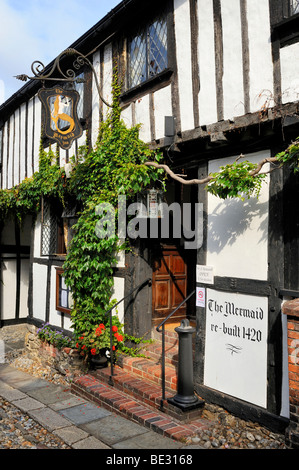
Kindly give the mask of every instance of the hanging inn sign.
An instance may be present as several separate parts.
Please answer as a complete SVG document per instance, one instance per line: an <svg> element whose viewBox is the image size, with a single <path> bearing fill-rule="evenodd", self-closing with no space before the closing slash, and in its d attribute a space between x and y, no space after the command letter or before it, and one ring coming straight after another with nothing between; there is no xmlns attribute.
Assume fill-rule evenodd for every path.
<svg viewBox="0 0 299 470"><path fill-rule="evenodd" d="M69 149L75 139L79 138L83 132L77 113L77 107L80 96L78 92L74 89L66 90L63 88L58 86L50 89L44 88L40 89L38 95L41 102L42 102L44 114L44 131L47 137L57 142L62 149Z"/></svg>
<svg viewBox="0 0 299 470"><path fill-rule="evenodd" d="M101 96L100 89L96 73L92 64L86 56L71 48L64 51L56 58L51 69L48 66L46 69L40 61L36 61L30 66L34 76L22 75L18 75L16 78L23 81L32 80L39 80L43 83L43 87L39 90L38 95L43 107L44 125L44 132L47 137L57 142L61 148L66 150L70 148L74 140L80 137L83 132L80 121L78 117L77 109L80 97L79 93L73 87L74 83L79 83L83 81L82 78L78 78L74 69L79 70L82 66L87 64L91 69L94 76L95 82L100 98L107 106L111 107ZM73 68L63 72L60 63L61 59L73 55L77 55L73 63ZM50 80L58 84L52 88L46 88L45 83ZM56 69L59 73L58 77L52 76Z"/></svg>

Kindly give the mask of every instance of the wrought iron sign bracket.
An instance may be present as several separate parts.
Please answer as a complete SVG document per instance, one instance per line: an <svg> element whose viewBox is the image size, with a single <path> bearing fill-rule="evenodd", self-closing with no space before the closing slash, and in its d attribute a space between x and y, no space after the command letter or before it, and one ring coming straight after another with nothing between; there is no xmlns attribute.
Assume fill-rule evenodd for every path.
<svg viewBox="0 0 299 470"><path fill-rule="evenodd" d="M22 81L33 80L39 80L44 82L49 80L57 82L80 83L84 82L84 79L78 78L77 79L75 70L79 70L83 65L87 64L91 68L99 96L102 102L108 107L112 108L112 105L107 102L101 95L100 88L96 72L93 65L89 59L84 55L75 49L69 47L57 56L51 69L47 74L45 73L46 69L43 63L39 61L34 61L31 66L31 70L33 74L31 77L25 74L17 75L15 78ZM64 73L61 68L60 62L63 56L69 56L72 55L76 55L77 57L72 64L74 69L70 68ZM56 69L60 72L60 77L52 77L53 74Z"/></svg>
<svg viewBox="0 0 299 470"><path fill-rule="evenodd" d="M61 82L70 83L81 83L85 80L76 76L76 71L86 64L91 68L99 96L105 105L111 108L113 107L105 101L101 95L100 88L96 72L92 63L86 56L74 49L70 48L62 52L55 60L51 69L47 72L45 67L41 61L34 61L31 66L33 76L29 76L24 74L16 76L16 78L23 81L32 80L38 80L42 82L43 86L38 92L38 96L43 106L44 112L44 131L46 136L55 141L65 150L69 149L72 145L73 141L81 136L83 132L77 112L77 108L80 96L77 90L63 87ZM60 62L62 57L72 55L77 56L73 63L73 68L70 68L63 72ZM47 80L56 82L54 88L45 88L44 84ZM53 75L56 70L59 72L59 77Z"/></svg>

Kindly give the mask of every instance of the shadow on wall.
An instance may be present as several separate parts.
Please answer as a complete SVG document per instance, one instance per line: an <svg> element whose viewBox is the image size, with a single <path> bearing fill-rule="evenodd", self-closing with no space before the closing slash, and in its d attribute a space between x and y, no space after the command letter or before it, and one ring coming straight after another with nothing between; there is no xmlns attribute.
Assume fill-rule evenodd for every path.
<svg viewBox="0 0 299 470"><path fill-rule="evenodd" d="M262 202L254 198L244 201L237 199L233 199L219 202L208 216L208 226L209 252L219 254L227 245L233 245L241 238L250 236L251 231L255 233L256 243L259 244L266 241L268 236L268 202ZM258 238L256 235L258 232Z"/></svg>

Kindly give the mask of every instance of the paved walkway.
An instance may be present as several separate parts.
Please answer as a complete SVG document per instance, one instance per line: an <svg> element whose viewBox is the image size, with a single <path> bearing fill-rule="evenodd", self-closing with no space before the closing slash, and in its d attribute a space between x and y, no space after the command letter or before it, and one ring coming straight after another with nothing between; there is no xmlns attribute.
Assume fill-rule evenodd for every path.
<svg viewBox="0 0 299 470"><path fill-rule="evenodd" d="M47 430L60 438L73 449L187 449L201 448L195 445L185 447L184 444L162 436L142 426L108 411L71 393L69 388L62 387L34 377L16 369L7 364L0 364L0 396L29 416Z"/></svg>

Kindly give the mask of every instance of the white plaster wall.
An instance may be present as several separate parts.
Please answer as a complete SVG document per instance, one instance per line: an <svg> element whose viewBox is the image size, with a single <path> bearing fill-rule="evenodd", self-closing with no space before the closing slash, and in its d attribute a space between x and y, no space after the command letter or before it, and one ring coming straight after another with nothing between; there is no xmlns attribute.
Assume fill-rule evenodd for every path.
<svg viewBox="0 0 299 470"><path fill-rule="evenodd" d="M33 300L33 317L40 320L45 321L46 305L46 297L47 275L47 266L34 263L33 266L33 294L32 292Z"/></svg>
<svg viewBox="0 0 299 470"><path fill-rule="evenodd" d="M6 189L6 185L7 165L7 151L8 131L8 123L6 122L4 126L3 135L3 145L2 164L2 176L1 174L2 180L2 189Z"/></svg>
<svg viewBox="0 0 299 470"><path fill-rule="evenodd" d="M135 120L136 124L141 124L139 135L141 140L145 142L151 142L150 116L149 99L149 95L145 95L145 96L136 101L135 108Z"/></svg>
<svg viewBox="0 0 299 470"><path fill-rule="evenodd" d="M86 143L86 130L84 130L81 137L78 140L77 138L78 146L78 150L80 146L84 146Z"/></svg>
<svg viewBox="0 0 299 470"><path fill-rule="evenodd" d="M221 0L222 21L223 35L223 61L224 65L223 82L224 110L224 119L229 119L244 114L244 98L243 75L242 39L241 32L241 23L240 0Z"/></svg>
<svg viewBox="0 0 299 470"><path fill-rule="evenodd" d="M92 127L91 140L92 146L94 146L98 135L99 125L100 120L99 101L99 97L94 76L92 78ZM93 66L97 75L98 82L100 86L100 53L99 51L94 54L93 59Z"/></svg>
<svg viewBox="0 0 299 470"><path fill-rule="evenodd" d="M259 200L252 198L243 202L237 198L224 200L224 201L208 193L208 223L207 246L207 266L214 266L214 275L250 279L267 280L268 276L268 219L269 185L264 181ZM219 167L234 161L235 157L211 161L209 165L209 173L218 171ZM246 159L256 163L270 155L269 150L246 155Z"/></svg>
<svg viewBox="0 0 299 470"><path fill-rule="evenodd" d="M61 148L59 150L59 158L60 166L62 169L65 165L67 161L67 151ZM47 149L46 149L47 151L49 150Z"/></svg>
<svg viewBox="0 0 299 470"><path fill-rule="evenodd" d="M41 131L41 103L38 97L39 96L35 96L34 101L34 110L35 114L34 129L34 170L35 172L39 170L39 150Z"/></svg>
<svg viewBox="0 0 299 470"><path fill-rule="evenodd" d="M131 128L133 126L132 111L132 105L130 105L123 109L121 113L121 118L125 124L127 128Z"/></svg>
<svg viewBox="0 0 299 470"><path fill-rule="evenodd" d="M28 315L28 299L29 277L29 273L30 261L28 260L22 260L21 265L21 273L20 294L20 318L26 318Z"/></svg>
<svg viewBox="0 0 299 470"><path fill-rule="evenodd" d="M20 157L19 146L19 141L20 135L19 131L20 115L20 108L18 108L15 112L15 130L14 128L15 134L15 146L16 146L14 154L14 185L16 185L20 183L19 178Z"/></svg>
<svg viewBox="0 0 299 470"><path fill-rule="evenodd" d="M112 44L108 44L104 49L103 64L103 92L102 90L104 100L109 104L113 103L112 102L112 90L113 68L113 61L112 48ZM103 104L103 114L104 120L108 114L112 109Z"/></svg>
<svg viewBox="0 0 299 470"><path fill-rule="evenodd" d="M250 84L250 111L253 112L259 111L264 104L273 106L273 69L271 45L271 32L270 25L269 0L248 0L247 5L248 31L249 40Z"/></svg>
<svg viewBox="0 0 299 470"><path fill-rule="evenodd" d="M155 127L155 138L157 139L164 138L165 134L165 116L172 116L173 114L172 108L171 91L171 85L163 88L154 93L153 97L154 105Z"/></svg>
<svg viewBox="0 0 299 470"><path fill-rule="evenodd" d="M198 32L199 36L198 43L198 57L200 82L199 103L199 119L201 125L206 125L217 122L217 111L215 65L215 52L214 33L213 10L213 0L198 0Z"/></svg>
<svg viewBox="0 0 299 470"><path fill-rule="evenodd" d="M1 320L15 319L16 295L16 262L13 260L2 260L2 268L1 303ZM10 256L7 253L6 256Z"/></svg>
<svg viewBox="0 0 299 470"><path fill-rule="evenodd" d="M282 102L285 103L297 101L299 98L299 43L294 44L280 49L281 78L282 88Z"/></svg>
<svg viewBox="0 0 299 470"><path fill-rule="evenodd" d="M117 299L115 300L120 301L124 296L125 281L124 278L120 278L114 277L114 286L112 294L112 299ZM117 313L119 319L121 323L124 323L124 304L122 301L117 307L117 309L112 311L113 315Z"/></svg>
<svg viewBox="0 0 299 470"><path fill-rule="evenodd" d="M26 160L25 155L26 149L25 151L26 143L26 105L25 103L21 105L20 112L20 156L19 154L20 162L20 179L22 182L26 175Z"/></svg>
<svg viewBox="0 0 299 470"><path fill-rule="evenodd" d="M28 158L27 165L27 174L29 177L32 176L33 172L34 172L33 167L32 161L33 149L33 121L34 101L34 97L33 99L31 98L28 102L28 121L27 142L27 154Z"/></svg>
<svg viewBox="0 0 299 470"><path fill-rule="evenodd" d="M179 95L180 107L181 127L182 131L189 130L194 128L193 100L192 83L191 47L191 36L190 11L189 2L182 0L174 0L175 35L176 39L177 65L178 79Z"/></svg>
<svg viewBox="0 0 299 470"><path fill-rule="evenodd" d="M36 219L34 234L34 241L33 254L35 258L39 258L41 255L41 213L39 213Z"/></svg>
<svg viewBox="0 0 299 470"><path fill-rule="evenodd" d="M10 124L9 143L9 156L7 169L8 175L8 188L11 188L13 185L13 179L12 177L13 173L13 169L14 149L14 123L13 114L10 118Z"/></svg>

